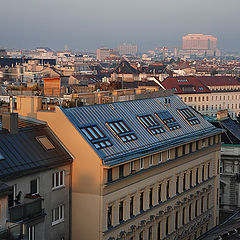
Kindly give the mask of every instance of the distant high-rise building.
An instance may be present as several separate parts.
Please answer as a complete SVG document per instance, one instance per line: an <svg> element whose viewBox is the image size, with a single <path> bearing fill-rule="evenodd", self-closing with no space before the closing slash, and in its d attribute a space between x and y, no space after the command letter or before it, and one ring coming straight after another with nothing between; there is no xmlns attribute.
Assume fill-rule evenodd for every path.
<svg viewBox="0 0 240 240"><path fill-rule="evenodd" d="M182 37L182 49L189 50L215 50L217 47L217 38L212 36L213 35L195 34L189 34Z"/></svg>
<svg viewBox="0 0 240 240"><path fill-rule="evenodd" d="M122 55L129 55L136 56L138 49L137 45L128 44L124 43L123 45L119 45L118 48L119 54Z"/></svg>
<svg viewBox="0 0 240 240"><path fill-rule="evenodd" d="M117 50L109 48L99 48L96 50L97 60L104 60L108 58L112 55L117 55L119 54Z"/></svg>

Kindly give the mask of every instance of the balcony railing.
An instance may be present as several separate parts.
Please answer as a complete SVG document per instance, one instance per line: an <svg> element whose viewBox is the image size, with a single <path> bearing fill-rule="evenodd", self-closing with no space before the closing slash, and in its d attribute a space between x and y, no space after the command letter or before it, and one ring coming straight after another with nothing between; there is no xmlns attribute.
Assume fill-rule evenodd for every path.
<svg viewBox="0 0 240 240"><path fill-rule="evenodd" d="M42 199L40 198L38 199L36 199L28 203L17 205L13 207L9 208L9 219L11 222L15 222L26 219L32 218L41 214L42 212L43 214L42 203Z"/></svg>

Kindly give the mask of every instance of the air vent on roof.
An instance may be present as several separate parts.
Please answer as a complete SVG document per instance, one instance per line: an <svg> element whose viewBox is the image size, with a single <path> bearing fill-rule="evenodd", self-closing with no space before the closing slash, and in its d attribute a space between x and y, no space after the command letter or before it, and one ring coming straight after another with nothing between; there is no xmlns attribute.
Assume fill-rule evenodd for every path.
<svg viewBox="0 0 240 240"><path fill-rule="evenodd" d="M184 118L191 126L195 125L200 124L200 122L198 118L193 114L191 110L187 108L182 108L184 109L178 109L178 110Z"/></svg>
<svg viewBox="0 0 240 240"><path fill-rule="evenodd" d="M101 149L107 147L112 146L112 143L110 141L97 125L92 125L94 126L80 127L79 127L84 134L92 143L95 147L97 149Z"/></svg>
<svg viewBox="0 0 240 240"><path fill-rule="evenodd" d="M132 141L137 139L136 135L132 132L132 131L123 120L118 120L120 121L107 122L107 124L109 127L114 133L116 135L124 142L127 142Z"/></svg>
<svg viewBox="0 0 240 240"><path fill-rule="evenodd" d="M156 116L168 127L170 131L176 130L182 127L179 124L168 111L164 111L164 112L155 113Z"/></svg>
<svg viewBox="0 0 240 240"><path fill-rule="evenodd" d="M153 135L158 134L165 132L164 128L163 127L153 116L149 115L145 115L143 116L138 116L138 118L143 124Z"/></svg>
<svg viewBox="0 0 240 240"><path fill-rule="evenodd" d="M55 149L55 147L50 141L47 137L48 136L39 136L35 138L37 139L36 140L42 145L45 150L50 150Z"/></svg>

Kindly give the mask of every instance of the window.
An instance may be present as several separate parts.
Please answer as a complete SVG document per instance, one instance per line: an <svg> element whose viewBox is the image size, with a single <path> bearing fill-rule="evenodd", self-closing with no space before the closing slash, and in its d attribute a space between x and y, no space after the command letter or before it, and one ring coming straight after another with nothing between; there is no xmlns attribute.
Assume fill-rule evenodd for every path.
<svg viewBox="0 0 240 240"><path fill-rule="evenodd" d="M119 178L122 178L124 175L124 165L120 165L119 168Z"/></svg>
<svg viewBox="0 0 240 240"><path fill-rule="evenodd" d="M28 240L35 240L36 239L35 236L35 225L31 225L33 226L29 226L28 229Z"/></svg>
<svg viewBox="0 0 240 240"><path fill-rule="evenodd" d="M153 205L153 188L150 188L149 191L149 207L150 209Z"/></svg>
<svg viewBox="0 0 240 240"><path fill-rule="evenodd" d="M166 186L166 195L167 199L170 198L170 188L169 190L170 186L170 182L168 179Z"/></svg>
<svg viewBox="0 0 240 240"><path fill-rule="evenodd" d="M133 173L134 171L134 161L130 162L130 173Z"/></svg>
<svg viewBox="0 0 240 240"><path fill-rule="evenodd" d="M191 126L195 125L200 124L200 121L199 120L193 113L189 108L184 108L182 109L178 109L178 110L184 118Z"/></svg>
<svg viewBox="0 0 240 240"><path fill-rule="evenodd" d="M141 158L140 161L140 169L143 169L144 167L144 158Z"/></svg>
<svg viewBox="0 0 240 240"><path fill-rule="evenodd" d="M36 139L42 146L45 150L50 150L55 149L55 147L50 141L47 137L48 136L39 136L37 137L36 138Z"/></svg>
<svg viewBox="0 0 240 240"><path fill-rule="evenodd" d="M139 240L143 240L143 232L142 230L139 234Z"/></svg>
<svg viewBox="0 0 240 240"><path fill-rule="evenodd" d="M108 122L107 124L114 133L116 135L124 142L127 142L132 141L137 139L137 137L136 136L128 126L123 120L118 120L120 121Z"/></svg>
<svg viewBox="0 0 240 240"><path fill-rule="evenodd" d="M151 240L152 240L152 226L150 226L148 230L148 239Z"/></svg>
<svg viewBox="0 0 240 240"><path fill-rule="evenodd" d="M93 125L93 126L84 127L80 127L81 130L84 134L90 141L94 146L97 149L101 149L103 148L112 146L112 144L111 142L101 130L97 125Z"/></svg>
<svg viewBox="0 0 240 240"><path fill-rule="evenodd" d="M185 223L185 207L183 207L182 214L182 225L186 224Z"/></svg>
<svg viewBox="0 0 240 240"><path fill-rule="evenodd" d="M166 220L166 235L170 234L169 233L169 217L167 217Z"/></svg>
<svg viewBox="0 0 240 240"><path fill-rule="evenodd" d="M59 205L59 206L53 209L52 212L52 225L55 225L59 223L64 221L64 205Z"/></svg>
<svg viewBox="0 0 240 240"><path fill-rule="evenodd" d="M110 182L112 181L112 167L111 169L107 169L107 181Z"/></svg>
<svg viewBox="0 0 240 240"><path fill-rule="evenodd" d="M196 169L196 186L198 183L198 174L199 176L198 171L199 171L197 167Z"/></svg>
<svg viewBox="0 0 240 240"><path fill-rule="evenodd" d="M210 163L207 164L207 165L208 179L210 178Z"/></svg>
<svg viewBox="0 0 240 240"><path fill-rule="evenodd" d="M201 213L203 213L204 207L204 196L202 196L201 201Z"/></svg>
<svg viewBox="0 0 240 240"><path fill-rule="evenodd" d="M217 174L219 174L220 162L219 158L217 161Z"/></svg>
<svg viewBox="0 0 240 240"><path fill-rule="evenodd" d="M186 173L184 173L183 176L183 191L187 190L186 189Z"/></svg>
<svg viewBox="0 0 240 240"><path fill-rule="evenodd" d="M182 127L179 124L173 117L169 112L165 111L164 112L156 113L155 114L169 129L171 131L176 130Z"/></svg>
<svg viewBox="0 0 240 240"><path fill-rule="evenodd" d="M164 128L163 127L161 123L160 125L160 122L156 120L153 116L149 115L144 115L146 116L139 116L138 118L145 127L154 135L159 134L165 132Z"/></svg>
<svg viewBox="0 0 240 240"><path fill-rule="evenodd" d="M150 168L153 164L153 155L151 155L149 159L149 166Z"/></svg>
<svg viewBox="0 0 240 240"><path fill-rule="evenodd" d="M175 218L175 230L179 229L178 228L178 211L176 211Z"/></svg>
<svg viewBox="0 0 240 240"><path fill-rule="evenodd" d="M202 165L202 183L204 181L205 177L205 165Z"/></svg>
<svg viewBox="0 0 240 240"><path fill-rule="evenodd" d="M160 152L159 155L158 162L161 163L162 161L162 152Z"/></svg>
<svg viewBox="0 0 240 240"><path fill-rule="evenodd" d="M119 206L119 222L120 224L123 220L123 201L120 201Z"/></svg>
<svg viewBox="0 0 240 240"><path fill-rule="evenodd" d="M176 179L176 194L180 193L179 192L179 176L177 176Z"/></svg>
<svg viewBox="0 0 240 240"><path fill-rule="evenodd" d="M143 204L144 192L141 192L140 195L140 212L143 211Z"/></svg>
<svg viewBox="0 0 240 240"><path fill-rule="evenodd" d="M199 141L196 141L196 150L199 150Z"/></svg>
<svg viewBox="0 0 240 240"><path fill-rule="evenodd" d="M184 155L186 150L184 149L186 148L185 145L182 145L182 155Z"/></svg>
<svg viewBox="0 0 240 240"><path fill-rule="evenodd" d="M175 158L179 157L178 156L178 148L176 146L175 151Z"/></svg>
<svg viewBox="0 0 240 240"><path fill-rule="evenodd" d="M191 221L192 215L192 204L190 204L189 207L189 221Z"/></svg>
<svg viewBox="0 0 240 240"><path fill-rule="evenodd" d="M207 209L209 209L209 193L207 196Z"/></svg>
<svg viewBox="0 0 240 240"><path fill-rule="evenodd" d="M33 180L30 182L30 192L33 196L33 194L38 194L39 192L39 179L38 178Z"/></svg>
<svg viewBox="0 0 240 240"><path fill-rule="evenodd" d="M130 199L130 217L133 217L134 215L134 197L133 195Z"/></svg>
<svg viewBox="0 0 240 240"><path fill-rule="evenodd" d="M167 150L167 160L170 160L171 157L170 150Z"/></svg>
<svg viewBox="0 0 240 240"><path fill-rule="evenodd" d="M197 217L198 213L198 200L196 200L195 203L195 217Z"/></svg>
<svg viewBox="0 0 240 240"><path fill-rule="evenodd" d="M157 233L157 240L161 240L161 222L158 222Z"/></svg>
<svg viewBox="0 0 240 240"><path fill-rule="evenodd" d="M191 169L190 174L190 187L194 186L192 184L193 171Z"/></svg>
<svg viewBox="0 0 240 240"><path fill-rule="evenodd" d="M189 146L189 152L192 153L192 143L190 143Z"/></svg>
<svg viewBox="0 0 240 240"><path fill-rule="evenodd" d="M53 173L52 176L52 188L55 189L61 187L65 186L64 185L64 171L58 171L60 172Z"/></svg>
<svg viewBox="0 0 240 240"><path fill-rule="evenodd" d="M112 206L110 206L108 207L107 216L107 225L108 229L112 227Z"/></svg>
<svg viewBox="0 0 240 240"><path fill-rule="evenodd" d="M158 186L158 201L159 203L163 200L162 199L161 193L162 194L161 190L162 186L160 183Z"/></svg>

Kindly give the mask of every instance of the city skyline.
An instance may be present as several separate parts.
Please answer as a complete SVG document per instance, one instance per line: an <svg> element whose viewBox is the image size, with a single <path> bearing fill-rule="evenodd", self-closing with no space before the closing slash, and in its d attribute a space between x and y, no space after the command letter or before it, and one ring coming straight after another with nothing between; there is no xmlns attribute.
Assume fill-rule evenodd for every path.
<svg viewBox="0 0 240 240"><path fill-rule="evenodd" d="M210 34L218 38L218 49L239 51L239 47L240 35L235 28L238 24L237 12L240 6L240 2L233 0L227 2L214 0L210 2L206 0L199 2L187 0L179 1L173 0L166 2L158 2L151 0L147 4L135 1L128 2L124 0L120 2L113 2L109 0L104 0L100 2L95 0L84 2L73 0L66 2L62 0L47 2L46 0L31 2L27 0L18 1L14 0L1 3L0 29L1 33L0 46L12 48L34 48L40 46L47 46L55 50L63 49L64 45L68 45L70 49L91 50L104 46L113 48L125 42L139 45L139 51L149 50L157 47L166 46L181 46L181 40L182 36L190 33L195 33Z"/></svg>

